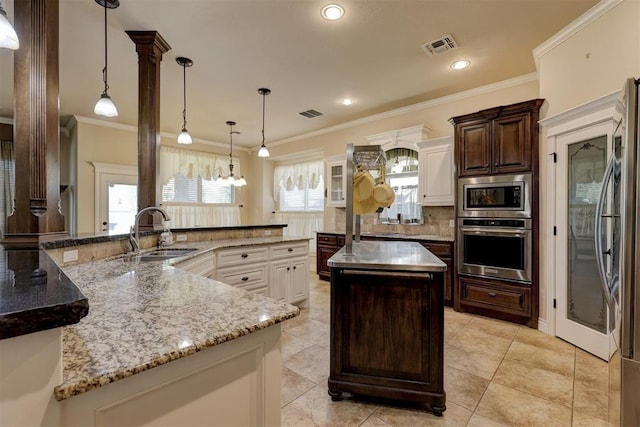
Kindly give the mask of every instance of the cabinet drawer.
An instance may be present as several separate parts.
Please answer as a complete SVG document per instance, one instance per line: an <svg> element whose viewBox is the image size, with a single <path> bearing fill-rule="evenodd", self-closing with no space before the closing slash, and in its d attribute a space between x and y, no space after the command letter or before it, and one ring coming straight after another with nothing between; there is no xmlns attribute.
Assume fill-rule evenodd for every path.
<svg viewBox="0 0 640 427"><path fill-rule="evenodd" d="M328 235L318 234L317 237L317 243L323 245L334 246L336 245L338 236L334 235Z"/></svg>
<svg viewBox="0 0 640 427"><path fill-rule="evenodd" d="M463 304L492 309L502 312L523 316L531 316L531 289L527 287L502 284L498 284L486 283L480 280L459 277L461 294L461 303Z"/></svg>
<svg viewBox="0 0 640 427"><path fill-rule="evenodd" d="M277 259L294 257L299 256L308 256L309 248L308 250L309 245L306 241L301 243L297 242L296 243L273 246L270 249L270 255L271 259Z"/></svg>
<svg viewBox="0 0 640 427"><path fill-rule="evenodd" d="M246 265L255 262L262 262L268 259L268 247L246 247L248 248L238 249L222 250L217 253L217 266L218 268L242 264Z"/></svg>
<svg viewBox="0 0 640 427"><path fill-rule="evenodd" d="M435 255L439 257L452 257L452 243L443 243L425 242L421 242L421 244Z"/></svg>
<svg viewBox="0 0 640 427"><path fill-rule="evenodd" d="M268 271L266 262L260 265L242 266L238 267L221 269L216 272L216 280L220 281L227 284L244 288L253 288L257 286L266 286L267 284Z"/></svg>

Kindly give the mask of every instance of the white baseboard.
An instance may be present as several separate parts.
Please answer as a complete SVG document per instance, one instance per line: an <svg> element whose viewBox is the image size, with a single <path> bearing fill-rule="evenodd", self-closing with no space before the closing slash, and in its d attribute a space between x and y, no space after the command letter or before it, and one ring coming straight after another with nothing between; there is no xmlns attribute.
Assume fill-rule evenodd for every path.
<svg viewBox="0 0 640 427"><path fill-rule="evenodd" d="M548 324L546 320L541 318L539 318L538 321L538 330L547 334L550 334Z"/></svg>

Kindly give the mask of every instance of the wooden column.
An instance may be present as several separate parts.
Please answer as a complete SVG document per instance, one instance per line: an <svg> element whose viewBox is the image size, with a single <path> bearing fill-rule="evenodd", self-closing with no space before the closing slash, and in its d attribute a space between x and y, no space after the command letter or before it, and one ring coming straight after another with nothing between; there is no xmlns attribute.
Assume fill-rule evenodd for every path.
<svg viewBox="0 0 640 427"><path fill-rule="evenodd" d="M161 199L161 186L159 178L160 117L160 65L163 54L172 48L168 44L157 31L125 31L136 45L136 51L138 55L139 72L138 125L138 210L151 206L159 206ZM157 223L154 228L154 215L145 215L140 218L141 229L160 228L162 223Z"/></svg>
<svg viewBox="0 0 640 427"><path fill-rule="evenodd" d="M20 38L20 48L14 52L14 114L15 180L15 211L7 220L7 232L2 244L11 247L36 247L41 241L65 237L64 218L59 209L59 77L59 0L21 0L14 3L14 26Z"/></svg>

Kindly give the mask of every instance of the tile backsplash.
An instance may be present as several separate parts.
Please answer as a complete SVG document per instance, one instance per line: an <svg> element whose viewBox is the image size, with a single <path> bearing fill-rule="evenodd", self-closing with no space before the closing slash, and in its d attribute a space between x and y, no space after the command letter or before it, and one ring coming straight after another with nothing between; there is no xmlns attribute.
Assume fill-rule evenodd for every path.
<svg viewBox="0 0 640 427"><path fill-rule="evenodd" d="M422 207L424 223L420 225L414 224L409 225L389 224L383 224L379 223L378 214L369 214L361 216L361 232L418 234L423 235L436 235L446 237L454 237L455 227L450 226L451 221L455 221L454 207L450 206L436 207L437 206ZM344 232L346 228L346 213L345 209L326 209L325 214L325 224L329 224L325 231Z"/></svg>

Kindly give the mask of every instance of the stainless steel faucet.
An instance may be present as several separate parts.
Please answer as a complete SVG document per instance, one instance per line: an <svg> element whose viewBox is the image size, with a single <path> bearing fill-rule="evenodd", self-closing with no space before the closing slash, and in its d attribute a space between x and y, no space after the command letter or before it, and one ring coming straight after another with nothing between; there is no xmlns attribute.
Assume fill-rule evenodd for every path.
<svg viewBox="0 0 640 427"><path fill-rule="evenodd" d="M164 221L170 221L170 217L166 211L159 207L154 206L150 206L140 210L137 214L136 213L134 224L131 228L129 238L130 243L132 247L133 252L139 252L139 225L140 217L145 213L150 213L154 211L161 213Z"/></svg>

